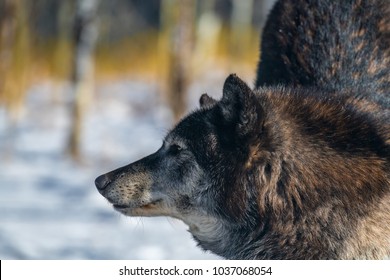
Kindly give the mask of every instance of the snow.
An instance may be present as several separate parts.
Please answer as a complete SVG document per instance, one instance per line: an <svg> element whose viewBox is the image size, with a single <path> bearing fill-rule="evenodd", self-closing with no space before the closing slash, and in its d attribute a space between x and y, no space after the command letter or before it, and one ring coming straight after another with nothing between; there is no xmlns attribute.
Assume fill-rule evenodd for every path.
<svg viewBox="0 0 390 280"><path fill-rule="evenodd" d="M12 126L4 109L0 107L0 259L216 259L217 256L202 251L196 244L182 222L169 218L140 218L126 217L114 211L109 204L95 189L94 180L98 175L136 160L157 150L161 144L161 140L172 125L172 116L162 101L156 84L143 81L120 80L97 85L92 105L88 109L85 117L82 144L83 161L77 164L64 154L69 126L69 85L59 85L48 82L36 85L28 91L25 111L20 120ZM197 99L207 88L200 89L198 85L193 87L192 94L189 99L189 108L195 108Z"/></svg>

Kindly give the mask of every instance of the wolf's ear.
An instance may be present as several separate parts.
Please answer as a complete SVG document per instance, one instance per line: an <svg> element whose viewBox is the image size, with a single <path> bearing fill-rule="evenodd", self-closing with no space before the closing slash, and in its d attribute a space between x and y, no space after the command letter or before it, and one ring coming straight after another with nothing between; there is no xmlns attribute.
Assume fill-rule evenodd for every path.
<svg viewBox="0 0 390 280"><path fill-rule="evenodd" d="M199 103L201 108L208 107L209 107L217 103L217 101L211 97L209 96L205 93L200 97Z"/></svg>
<svg viewBox="0 0 390 280"><path fill-rule="evenodd" d="M220 103L221 112L223 117L229 124L233 124L236 128L236 132L241 136L250 136L251 133L257 134L261 132L264 114L261 106L255 95L248 85L237 76L234 74L230 74L226 80L223 87L223 96Z"/></svg>

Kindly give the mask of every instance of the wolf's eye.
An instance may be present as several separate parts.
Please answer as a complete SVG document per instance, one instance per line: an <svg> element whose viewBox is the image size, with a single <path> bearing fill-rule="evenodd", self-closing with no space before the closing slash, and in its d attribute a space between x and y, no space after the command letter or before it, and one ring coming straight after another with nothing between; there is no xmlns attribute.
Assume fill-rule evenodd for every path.
<svg viewBox="0 0 390 280"><path fill-rule="evenodd" d="M175 155L181 152L183 148L180 145L176 144L172 144L169 148L169 152L174 155Z"/></svg>

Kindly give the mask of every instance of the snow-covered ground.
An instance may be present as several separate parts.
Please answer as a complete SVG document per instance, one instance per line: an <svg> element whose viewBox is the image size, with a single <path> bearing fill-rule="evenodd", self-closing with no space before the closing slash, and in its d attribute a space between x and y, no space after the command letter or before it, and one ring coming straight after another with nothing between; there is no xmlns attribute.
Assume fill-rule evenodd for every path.
<svg viewBox="0 0 390 280"><path fill-rule="evenodd" d="M84 161L76 163L64 156L69 125L69 103L66 86L57 87L50 83L45 83L32 87L28 92L24 115L16 125L11 126L8 121L4 109L0 107L0 259L213 259L217 257L198 248L182 222L168 218L132 218L123 216L113 210L109 204L95 189L94 180L98 175L133 161L158 149L162 138L172 125L170 112L159 99L158 87L153 83L122 80L117 82L105 83L97 85L92 104L85 117L82 147ZM197 85L192 87L189 107L194 108L198 97L210 88ZM222 87L223 77L214 87L219 90L210 93L217 96Z"/></svg>

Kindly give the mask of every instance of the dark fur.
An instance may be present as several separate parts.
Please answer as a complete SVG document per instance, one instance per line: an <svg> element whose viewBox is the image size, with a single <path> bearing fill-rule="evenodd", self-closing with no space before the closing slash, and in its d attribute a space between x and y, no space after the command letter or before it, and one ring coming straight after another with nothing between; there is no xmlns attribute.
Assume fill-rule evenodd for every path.
<svg viewBox="0 0 390 280"><path fill-rule="evenodd" d="M281 84L286 85L318 86L324 89L337 90L346 88L369 93L364 96L370 98L371 94L389 94L390 82L389 72L390 58L390 6L388 0L346 0L342 1L324 0L293 0L289 1L278 1L271 12L262 36L261 56L257 74L256 87ZM390 102L386 98L385 103Z"/></svg>
<svg viewBox="0 0 390 280"><path fill-rule="evenodd" d="M222 100L217 101L203 94L200 100L201 109L184 118L167 136L162 147L155 153L137 162L100 176L96 181L99 192L115 205L116 210L131 216L148 216L167 215L183 220L201 247L226 258L240 259L376 259L390 255L390 133L389 110L389 8L384 1L354 1L287 0L278 2L271 13L263 35L261 61L259 65L255 91L234 75L230 75L224 84Z"/></svg>

